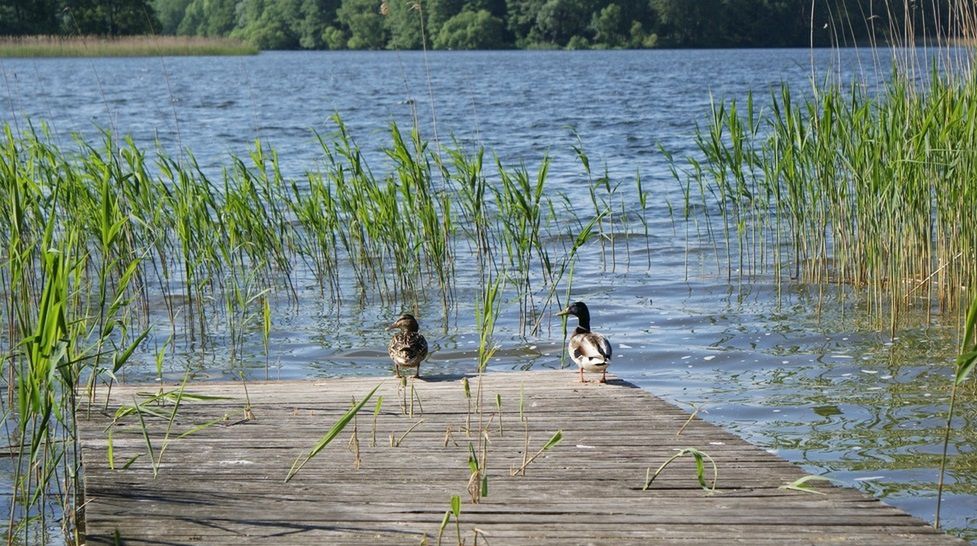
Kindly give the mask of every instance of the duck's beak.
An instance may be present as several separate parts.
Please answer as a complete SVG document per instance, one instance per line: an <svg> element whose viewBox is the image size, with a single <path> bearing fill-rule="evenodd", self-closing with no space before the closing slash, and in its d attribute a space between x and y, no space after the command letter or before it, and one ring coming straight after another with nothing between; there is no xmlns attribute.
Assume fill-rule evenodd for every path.
<svg viewBox="0 0 977 546"><path fill-rule="evenodd" d="M558 316L565 316L570 314L569 309L570 308L567 308L555 314Z"/></svg>
<svg viewBox="0 0 977 546"><path fill-rule="evenodd" d="M386 329L387 331L399 328L399 321L398 321L389 325Z"/></svg>

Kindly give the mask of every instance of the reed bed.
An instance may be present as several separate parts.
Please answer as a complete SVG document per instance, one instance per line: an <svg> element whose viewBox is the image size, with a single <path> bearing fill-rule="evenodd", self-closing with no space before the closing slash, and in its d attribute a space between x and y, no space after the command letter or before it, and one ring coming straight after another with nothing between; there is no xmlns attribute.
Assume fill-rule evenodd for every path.
<svg viewBox="0 0 977 546"><path fill-rule="evenodd" d="M405 309L440 300L446 317L454 308L455 266L460 255L482 281L475 308L480 340L478 369L482 371L496 348L492 340L495 319L506 302L518 302L523 333L538 332L544 316L563 294L555 288L569 283L577 250L595 234L597 217L578 216L548 180L545 158L537 169L505 167L498 159L493 173L482 170L483 150L448 149L443 156L432 152L416 132L404 133L392 125L382 175L376 175L338 116L334 134L318 138L324 167L296 181L283 177L277 153L258 142L246 158L233 157L218 175L204 171L189 152L178 159L161 150L147 151L107 133L101 143L78 141L72 149L61 148L43 129L19 136L6 126L0 139L0 280L3 368L8 392L2 407L14 469L15 491L7 528L8 540L34 541L58 514L67 537L77 529L74 514L80 469L74 454L75 409L121 378L131 360L155 361L159 374L164 353L183 347L202 353L216 349L229 353L232 367L248 340L261 335L267 352L273 305L298 301L297 283L315 282L328 302L338 306L349 300Z"/></svg>
<svg viewBox="0 0 977 546"><path fill-rule="evenodd" d="M119 57L164 56L225 55L253 55L258 53L258 49L242 41L230 38L224 38L193 36L169 36L155 35L118 37L102 36L48 36L0 36L0 57Z"/></svg>
<svg viewBox="0 0 977 546"><path fill-rule="evenodd" d="M862 78L846 82L839 66L821 74L812 66L812 89L804 95L784 85L766 100L714 101L706 126L696 131L697 156L682 164L666 154L674 175L685 187L685 219L715 253L717 266L731 278L745 279L757 273L772 273L778 283L788 280L816 285L824 296L832 285L843 298L853 293L879 325L894 333L908 316L932 318L933 312L961 315L977 279L977 221L970 211L977 210L974 108L977 104L974 49L958 45L972 42L977 33L977 15L971 3L955 0L944 3L895 2L878 13L831 13L831 32L839 46L850 45L859 25L869 25L871 66L847 67ZM935 22L931 36L920 32L924 18Z"/></svg>
<svg viewBox="0 0 977 546"><path fill-rule="evenodd" d="M870 314L894 333L909 310L949 312L962 309L977 280L977 220L971 212L977 209L977 163L973 152L977 147L977 124L971 114L977 106L977 80L932 71L924 88L897 69L876 93L859 86L828 85L800 101L786 85L770 96L769 107L761 112L750 96L742 106L735 101L714 104L707 127L696 134L701 157L686 168L673 164L673 170L686 188L686 218L706 221L697 228L715 250L719 265L731 279L771 271L778 281L810 282L825 289L835 285L843 295L853 286Z"/></svg>
<svg viewBox="0 0 977 546"><path fill-rule="evenodd" d="M334 136L318 139L325 160L323 170L307 173L303 180L288 180L282 175L277 154L258 142L247 158L234 157L217 178L201 169L191 154L178 160L157 149L151 158L130 141L117 142L109 134L99 145L80 141L77 150L65 152L41 131L18 137L6 127L0 158L4 178L2 207L8 274L1 286L11 298L7 317L17 317L17 304L31 292L19 290L19 273L35 284L40 258L30 255L48 222L60 237L70 228L78 230L76 243L86 263L78 288L85 298L96 292L107 308L94 310L106 332L116 313L129 312L127 324L149 324L154 300L163 301L172 334L204 340L217 318L237 325L261 322L268 297L297 298L296 276L311 275L322 291L336 301L370 298L381 304L416 305L431 294L434 285L447 312L453 298L456 255L474 256L482 287L495 278L519 298L524 333L537 333L540 315L557 300L556 285L565 279L578 249L600 230L594 223L615 213L609 204L588 218L577 214L566 197L548 187L546 158L533 176L524 166L511 171L498 160L495 173L483 172L482 151L449 150L450 162L441 161L414 132L404 135L393 125L384 176L376 175L338 117ZM621 200L622 214L614 229L636 216ZM110 299L121 286L127 290L121 299ZM260 306L250 314L241 310Z"/></svg>

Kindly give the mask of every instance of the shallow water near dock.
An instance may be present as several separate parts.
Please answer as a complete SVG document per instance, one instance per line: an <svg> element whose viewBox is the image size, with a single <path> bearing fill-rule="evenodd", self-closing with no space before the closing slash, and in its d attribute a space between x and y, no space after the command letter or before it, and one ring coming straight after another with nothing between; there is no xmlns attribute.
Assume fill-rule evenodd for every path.
<svg viewBox="0 0 977 546"><path fill-rule="evenodd" d="M683 217L683 194L658 146L681 158L694 153L695 126L706 124L712 100L744 99L752 90L759 108L785 82L801 95L810 94L812 68L870 86L890 67L867 50L700 51L499 52L269 52L248 58L0 59L0 121L23 133L45 121L54 140L70 150L74 132L95 143L102 129L131 137L145 151L158 146L175 156L188 149L215 179L233 154L245 158L257 138L277 152L285 176L297 180L324 161L313 132L328 136L335 128L328 118L338 112L376 171L383 171L390 122L407 129L416 118L424 139L484 148L508 167L523 164L533 174L545 154L551 158L550 181L587 217L590 186L572 147L579 145L588 153L593 168L618 183L621 203L636 203L635 173L652 199L644 211L649 237L640 224L623 225L613 241L592 241L579 253L571 298L589 303L594 329L607 334L615 348L611 372L818 474L877 495L925 520L932 521L942 432L956 346L955 317L920 318L894 336L862 315L855 297L840 298L845 289L774 283L772 275L730 275ZM175 343L176 354L166 362L166 380L179 380L190 369L197 380L290 379L390 374L385 328L401 310L400 306L350 295L339 304L324 295L310 275L297 277L297 302L282 296L275 301L268 355L258 330L248 333L243 352L232 355L219 325L208 339ZM453 306L445 314L435 285L416 311L432 349L425 374L474 372L479 335L473 318L479 279L469 259L458 259ZM977 457L974 452L974 394L969 386L950 445L954 456L943 506L944 527L977 541ZM538 335L521 335L516 301L508 301L496 324L495 341L501 346L488 367L493 371L564 368L562 323L547 309ZM155 381L153 354L170 333L162 327L140 361L125 371L127 381Z"/></svg>

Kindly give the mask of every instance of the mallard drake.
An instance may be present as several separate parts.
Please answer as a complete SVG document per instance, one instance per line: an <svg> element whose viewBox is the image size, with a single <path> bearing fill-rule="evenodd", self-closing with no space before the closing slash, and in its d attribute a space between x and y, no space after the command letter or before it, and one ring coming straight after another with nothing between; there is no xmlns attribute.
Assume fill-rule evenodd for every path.
<svg viewBox="0 0 977 546"><path fill-rule="evenodd" d="M394 364L394 370L397 377L401 377L400 367L415 368L414 378L419 378L420 364L426 357L428 353L428 345L426 339L419 332L419 324L413 315L405 313L386 329L388 330L398 328L402 330L393 335L388 345L388 352Z"/></svg>
<svg viewBox="0 0 977 546"><path fill-rule="evenodd" d="M610 362L612 354L612 348L606 337L590 330L590 315L589 310L583 302L576 302L557 314L558 316L573 315L578 318L578 325L568 342L568 351L572 360L578 365L580 372L580 382L587 382L584 378L583 371L602 373L599 383L606 383L606 370Z"/></svg>

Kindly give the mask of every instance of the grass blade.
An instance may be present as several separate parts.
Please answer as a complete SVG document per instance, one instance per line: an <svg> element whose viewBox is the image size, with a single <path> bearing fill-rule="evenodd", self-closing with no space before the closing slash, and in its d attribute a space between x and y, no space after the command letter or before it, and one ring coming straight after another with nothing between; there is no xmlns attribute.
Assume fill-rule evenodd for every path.
<svg viewBox="0 0 977 546"><path fill-rule="evenodd" d="M835 481L828 477L813 475L806 475L790 483L780 486L780 489L792 490L802 492L821 495L825 495L826 493L816 490L806 482L815 481L822 481L833 482Z"/></svg>
<svg viewBox="0 0 977 546"><path fill-rule="evenodd" d="M371 390L369 394L365 397L355 406L346 412L316 444L303 459L300 455L294 462L285 479L285 483L289 482L299 470L328 445L348 424L360 410L372 397L376 391L380 388L381 384L379 384Z"/></svg>

